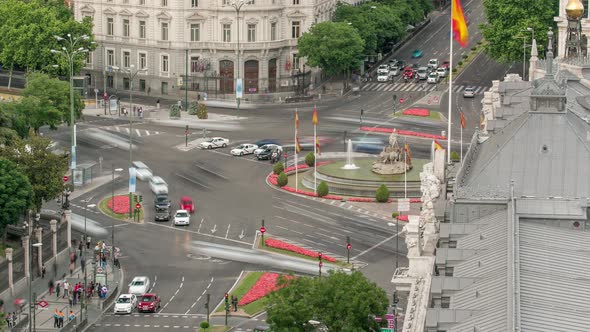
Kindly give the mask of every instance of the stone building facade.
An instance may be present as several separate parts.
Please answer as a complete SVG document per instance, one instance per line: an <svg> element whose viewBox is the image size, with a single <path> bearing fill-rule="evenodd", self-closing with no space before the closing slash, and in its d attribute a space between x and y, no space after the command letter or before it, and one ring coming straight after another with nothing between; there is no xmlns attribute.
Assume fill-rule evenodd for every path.
<svg viewBox="0 0 590 332"><path fill-rule="evenodd" d="M238 16L230 0L79 0L73 2L75 17L80 20L90 16L94 25L94 34L99 47L88 57L86 66L83 70L89 88L110 91L128 91L131 83L116 68L125 69L134 65L136 69L147 68L146 72L137 75L133 83L133 91L150 95L184 95L184 85L191 91L207 91L209 95L233 96L238 75L243 79L243 93L253 95L293 90L304 82L298 79L306 70L303 61L297 54L297 38L314 24L330 19L337 3L333 0L253 0L242 6Z"/></svg>

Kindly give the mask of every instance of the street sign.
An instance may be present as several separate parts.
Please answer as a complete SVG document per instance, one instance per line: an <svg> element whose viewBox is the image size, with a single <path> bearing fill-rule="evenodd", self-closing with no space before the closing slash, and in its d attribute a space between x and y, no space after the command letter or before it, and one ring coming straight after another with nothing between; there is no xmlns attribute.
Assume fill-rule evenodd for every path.
<svg viewBox="0 0 590 332"><path fill-rule="evenodd" d="M263 235L266 231L266 230L264 226L260 228L260 231Z"/></svg>
<svg viewBox="0 0 590 332"><path fill-rule="evenodd" d="M401 212L406 212L410 211L410 199L405 198L403 199L399 199L398 202L398 211Z"/></svg>
<svg viewBox="0 0 590 332"><path fill-rule="evenodd" d="M243 85L242 80L241 78L237 78L236 83L236 98L242 98L243 90Z"/></svg>
<svg viewBox="0 0 590 332"><path fill-rule="evenodd" d="M136 203L135 208L139 210L140 208L141 210L141 204L140 203Z"/></svg>
<svg viewBox="0 0 590 332"><path fill-rule="evenodd" d="M63 181L66 182L68 182L69 178L67 175L64 175L63 177Z"/></svg>
<svg viewBox="0 0 590 332"><path fill-rule="evenodd" d="M104 273L104 269L101 267L97 267L96 272L97 273Z"/></svg>
<svg viewBox="0 0 590 332"><path fill-rule="evenodd" d="M46 300L42 300L38 302L37 305L41 307L42 308L47 308L49 304Z"/></svg>
<svg viewBox="0 0 590 332"><path fill-rule="evenodd" d="M132 168L129 168L129 176L130 174L129 181L129 192L131 193L135 193L136 187L136 170L134 167L130 167Z"/></svg>

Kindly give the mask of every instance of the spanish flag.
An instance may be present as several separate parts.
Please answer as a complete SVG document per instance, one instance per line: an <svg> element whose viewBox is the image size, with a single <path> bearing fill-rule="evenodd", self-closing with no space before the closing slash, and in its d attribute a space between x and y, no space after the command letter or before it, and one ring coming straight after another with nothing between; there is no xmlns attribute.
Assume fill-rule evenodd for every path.
<svg viewBox="0 0 590 332"><path fill-rule="evenodd" d="M435 151L436 150L444 150L443 146L436 140L434 140Z"/></svg>
<svg viewBox="0 0 590 332"><path fill-rule="evenodd" d="M314 104L314 107L312 117L312 121L313 125L317 125L318 123L318 115L316 106Z"/></svg>
<svg viewBox="0 0 590 332"><path fill-rule="evenodd" d="M468 41L468 31L466 22L462 7L460 0L452 0L452 30L454 35L454 39L459 43L462 48L467 47Z"/></svg>
<svg viewBox="0 0 590 332"><path fill-rule="evenodd" d="M460 113L461 119L461 126L464 130L466 127L466 119L465 121L464 113L462 112Z"/></svg>
<svg viewBox="0 0 590 332"><path fill-rule="evenodd" d="M299 137L297 135L295 143L296 153L302 152L301 151L301 146L299 141Z"/></svg>
<svg viewBox="0 0 590 332"><path fill-rule="evenodd" d="M321 155L320 149L320 145L318 137L316 135L315 139L315 143L318 156L319 155Z"/></svg>
<svg viewBox="0 0 590 332"><path fill-rule="evenodd" d="M298 129L299 127L299 122L298 113L296 110L295 115L295 129Z"/></svg>
<svg viewBox="0 0 590 332"><path fill-rule="evenodd" d="M407 164L410 164L411 162L411 152L408 144L406 143L405 142L404 148L406 155L406 157L407 161L406 159Z"/></svg>

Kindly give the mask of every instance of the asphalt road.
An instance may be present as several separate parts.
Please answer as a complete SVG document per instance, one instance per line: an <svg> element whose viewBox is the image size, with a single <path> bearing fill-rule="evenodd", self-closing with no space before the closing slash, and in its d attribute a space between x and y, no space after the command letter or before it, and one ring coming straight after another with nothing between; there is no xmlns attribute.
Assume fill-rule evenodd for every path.
<svg viewBox="0 0 590 332"><path fill-rule="evenodd" d="M178 148L184 144L183 125L171 126L140 123L134 125L134 143L133 160L141 160L167 181L173 204L177 205L181 196L188 195L194 199L197 209L188 227L173 227L170 222L157 223L153 221L152 195L146 183L140 182L137 189L144 197L145 223L141 225L115 222L115 243L121 250L126 283L139 274L149 276L154 284L153 290L163 297L163 307L159 313L115 316L108 311L92 329L96 331L144 331L148 329L160 330L166 328L194 329L204 317L204 294L211 294L212 307L222 300L223 294L231 287L243 270L293 270L301 272L315 269L313 263L290 262L250 251L263 218L269 235L288 239L303 246L342 258L346 255L346 236L352 237L352 259L367 276L391 293L390 280L397 260L401 266L407 265L404 241L396 237L396 229L382 220L355 210L291 195L268 187L263 180L271 170L271 163L255 161L251 156L235 157L229 155L229 148L210 151L195 149L184 151ZM358 131L360 108L365 110L363 124L371 126L394 126L404 129L438 134L447 127L445 123L391 118L393 94L409 103L424 95L419 91L362 91L360 96L348 96L319 102L320 121L318 132L334 141L323 146L321 151L343 151L343 137L370 136ZM219 126L208 135L228 137L232 145L272 138L288 143L293 141L293 112L299 110L301 136L312 136L311 115L312 107L299 105L272 105L242 112L239 126ZM97 162L102 157L103 173L108 174L111 167L127 168L129 161L127 121L88 117L78 127L78 163ZM408 59L413 48L422 48L424 52L423 62L433 56L443 60L448 49L449 10L434 18L431 24L393 57ZM483 57L477 57L474 65L457 78L457 84L491 86L491 79L501 79L502 65L495 67ZM112 192L109 184L74 200L74 213L83 214L84 199L95 203ZM482 14L481 2L471 1L464 4L471 22L472 41L480 37L475 27ZM430 140L407 138L415 157L429 156ZM456 104L469 109L468 122L475 122L480 97L467 101L460 97ZM44 131L66 149L69 145L69 130L62 126L56 131ZM115 183L115 190L123 194L127 189L127 177L124 173ZM113 221L101 214L89 213L93 219L110 229ZM201 134L197 124L191 132L191 139L197 139ZM455 47L455 60L466 50ZM481 60L493 69L480 71ZM235 114L235 110L212 110L212 112ZM253 326L258 321L240 322L244 326ZM452 115L457 119L458 109Z"/></svg>

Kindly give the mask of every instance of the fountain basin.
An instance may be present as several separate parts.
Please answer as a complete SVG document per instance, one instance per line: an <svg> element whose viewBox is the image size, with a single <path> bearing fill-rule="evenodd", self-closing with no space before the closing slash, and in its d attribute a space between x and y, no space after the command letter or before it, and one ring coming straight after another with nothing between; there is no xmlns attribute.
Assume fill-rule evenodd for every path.
<svg viewBox="0 0 590 332"><path fill-rule="evenodd" d="M352 170L345 170L341 168L346 164L346 160L340 160L317 167L317 184L324 180L328 185L330 190L330 194L339 195L361 197L375 197L375 193L377 189L381 184L385 184L389 189L391 197L404 197L404 174L385 175L373 173L372 168L375 158L355 158L354 163L359 168ZM421 197L419 175L423 165L429 162L429 160L412 158L413 168L407 174L407 193L408 197ZM305 187L313 191L314 181L314 172L312 167L311 169L303 174L301 183Z"/></svg>

